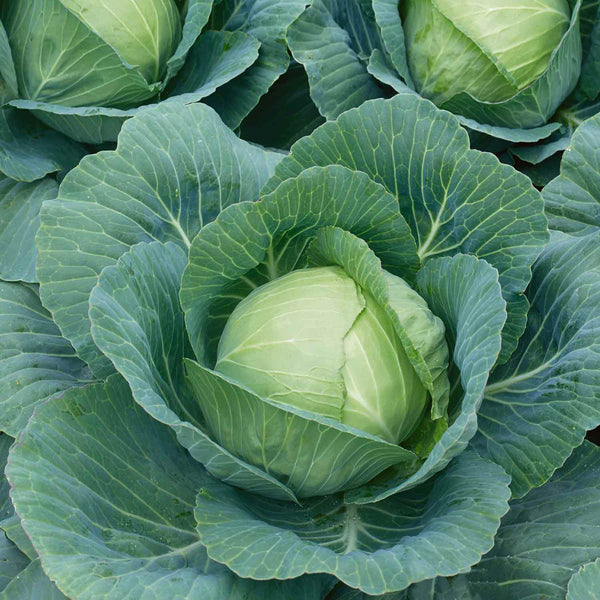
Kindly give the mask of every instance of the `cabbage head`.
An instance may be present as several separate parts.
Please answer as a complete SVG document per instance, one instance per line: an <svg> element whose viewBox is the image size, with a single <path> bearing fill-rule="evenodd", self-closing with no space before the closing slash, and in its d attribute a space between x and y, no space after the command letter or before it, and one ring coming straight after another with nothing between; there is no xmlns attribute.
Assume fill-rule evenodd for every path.
<svg viewBox="0 0 600 600"><path fill-rule="evenodd" d="M443 384L443 396L448 394L447 374L448 350L444 337L445 329L441 320L432 314L425 301L400 278L386 272L382 274L388 286L389 304L383 307L338 266L305 269L294 271L256 289L237 306L228 320L220 340L215 370L250 389L259 396L328 418L394 444L404 441L417 427L430 403L426 381L421 381L415 368L425 354ZM255 465L264 464L264 454L273 456L280 471L290 478L295 463L276 461L280 448L263 440L258 445L250 442L256 433L248 426L244 442L235 445L245 449L244 458ZM311 470L310 474L299 473L303 488L333 491L322 480L332 479L328 472ZM219 425L213 422L213 430L218 432L226 427L227 414L214 415L208 410L206 420L219 419ZM314 448L305 445L304 450L310 460ZM309 460L301 458L297 462L310 465ZM436 405L435 416L440 418L440 411Z"/></svg>
<svg viewBox="0 0 600 600"><path fill-rule="evenodd" d="M547 69L550 59L569 27L571 12L567 0L488 0L484 2L449 0L408 0L402 4L407 52L411 73L420 93L440 103L464 91L481 101L500 102L509 99L537 79Z"/></svg>
<svg viewBox="0 0 600 600"><path fill-rule="evenodd" d="M284 40L284 31L305 7L305 0L266 0L256 9L254 0L227 2L207 0L7 0L0 3L0 136L8 159L0 157L0 173L17 180L34 181L56 172L66 172L91 150L88 146L115 142L124 122L151 104L174 100L186 103L204 101L218 107L221 116L233 130L238 128L267 92L287 69L289 56Z"/></svg>
<svg viewBox="0 0 600 600"><path fill-rule="evenodd" d="M499 155L504 163L537 165L543 183L557 171L555 161L545 161L565 148L572 131L585 119L598 111L600 92L597 53L600 37L600 14L595 4L580 0L349 0L314 0L288 31L288 43L295 61L303 65L308 78L311 99L321 115L330 120L370 99L387 97L391 94L411 92L431 100L439 107L456 115L470 134L472 146ZM334 47L323 40L336 39Z"/></svg>
<svg viewBox="0 0 600 600"><path fill-rule="evenodd" d="M24 99L75 107L84 106L97 106L128 108L154 95L157 90L156 85L165 74L167 62L174 52L181 39L181 19L174 0L103 0L99 1L85 0L34 0L30 2L7 0L3 5L2 18L14 56L28 57L15 63L19 89ZM22 23L32 23L35 27L25 27Z"/></svg>

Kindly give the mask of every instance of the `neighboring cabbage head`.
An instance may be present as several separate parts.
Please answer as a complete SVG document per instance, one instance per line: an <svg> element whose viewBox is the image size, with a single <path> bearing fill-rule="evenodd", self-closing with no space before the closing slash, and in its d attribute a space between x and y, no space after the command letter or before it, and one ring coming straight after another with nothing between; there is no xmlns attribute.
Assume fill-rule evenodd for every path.
<svg viewBox="0 0 600 600"><path fill-rule="evenodd" d="M547 70L552 55L570 26L571 12L567 0L488 0L484 2L448 0L407 0L402 6L407 55L411 73L420 93L438 103L442 103L456 95L465 92L480 101L501 102L509 99L531 84Z"/></svg>
<svg viewBox="0 0 600 600"><path fill-rule="evenodd" d="M8 0L3 4L2 18L14 56L30 57L25 62L15 60L19 88L24 99L73 107L97 106L129 109L159 92L161 80L165 74L168 61L174 53L181 39L181 18L174 0L55 0L51 3L44 0ZM47 4L54 4L51 11Z"/></svg>

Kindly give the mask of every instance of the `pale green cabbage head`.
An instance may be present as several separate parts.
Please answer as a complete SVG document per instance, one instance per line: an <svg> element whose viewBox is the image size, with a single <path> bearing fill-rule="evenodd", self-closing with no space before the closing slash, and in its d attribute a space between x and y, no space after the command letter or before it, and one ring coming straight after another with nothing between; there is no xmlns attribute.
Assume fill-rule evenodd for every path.
<svg viewBox="0 0 600 600"><path fill-rule="evenodd" d="M551 57L569 27L571 12L567 0L406 0L402 5L403 19L408 61L412 76L420 92L438 104L462 92L467 92L479 101L496 102L507 100L536 80L547 68Z"/></svg>
<svg viewBox="0 0 600 600"><path fill-rule="evenodd" d="M2 22L5 27L15 64L19 93L23 99L69 107L100 107L130 109L155 96L163 89L168 61L174 54L181 40L182 30L181 17L174 0L53 0L50 11L48 0L5 0L1 5Z"/></svg>
<svg viewBox="0 0 600 600"><path fill-rule="evenodd" d="M436 346L447 364L448 351L442 322L430 312L424 300L401 279L386 273L390 302L388 307L380 306L369 292L364 290L339 267L321 267L294 271L259 288L241 302L230 316L220 340L216 370L245 386L261 397L329 418L396 444L407 438L417 427L430 403L429 394L412 364L393 319L407 320L411 335L429 336L427 343ZM409 353L414 346L406 339Z"/></svg>
<svg viewBox="0 0 600 600"><path fill-rule="evenodd" d="M115 49L124 61L132 66L138 67L149 83L159 81L165 70L167 61L175 51L181 35L181 25L179 13L173 0L62 0L62 4L74 14L94 32Z"/></svg>

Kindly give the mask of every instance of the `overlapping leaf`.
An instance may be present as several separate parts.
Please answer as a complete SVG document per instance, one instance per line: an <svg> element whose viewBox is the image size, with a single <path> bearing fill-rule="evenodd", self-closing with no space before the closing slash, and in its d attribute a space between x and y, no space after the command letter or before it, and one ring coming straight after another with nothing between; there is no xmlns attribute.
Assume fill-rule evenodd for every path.
<svg viewBox="0 0 600 600"><path fill-rule="evenodd" d="M597 143L600 138L600 115L590 119L578 128L573 137L570 145L565 152L561 165L561 174L544 188L543 194L550 227L567 232L572 235L584 235L597 230L600 226L600 148Z"/></svg>
<svg viewBox="0 0 600 600"><path fill-rule="evenodd" d="M223 208L232 203L256 198L260 187L269 176L280 155L263 151L240 140L224 126L212 109L202 105L187 106L167 103L144 113L124 127L117 150L88 157L64 179L57 200L45 202L41 215L41 227L37 240L39 250L38 273L44 305L50 310L62 331L97 376L106 376L113 367L92 342L87 315L89 294L103 268L116 262L132 245L144 241L173 241L185 249L201 226L213 219Z"/></svg>
<svg viewBox="0 0 600 600"><path fill-rule="evenodd" d="M400 94L390 100L374 100L347 112L336 121L327 123L293 146L291 154L280 163L264 191L271 191L286 179L313 165L340 164L366 173L396 197L416 239L421 260L462 252L482 257L498 269L504 297L507 301L509 317L503 335L502 360L506 360L513 350L525 326L527 303L523 295L530 278L530 267L547 240L547 227L540 196L532 187L528 179L489 155L469 149L467 136L456 119L447 113L438 111L432 104L413 95Z"/></svg>
<svg viewBox="0 0 600 600"><path fill-rule="evenodd" d="M0 281L0 430L17 437L38 403L49 396L74 386L85 384L92 379L86 364L77 358L71 344L62 337L49 312L42 306L35 286Z"/></svg>
<svg viewBox="0 0 600 600"><path fill-rule="evenodd" d="M482 454L501 464L511 476L513 494L520 498L532 488L543 484L583 440L586 431L600 424L600 234L579 238L557 233L534 266L532 282L527 292L531 306L526 330L515 353L508 363L493 372L479 414L479 432L472 442Z"/></svg>
<svg viewBox="0 0 600 600"><path fill-rule="evenodd" d="M278 600L283 597L293 597L299 600L321 600L331 583L325 578L303 578L294 582L258 582L238 579L224 567L209 560L196 532L193 514L196 492L210 479L203 468L179 445L170 429L151 418L132 400L128 386L116 375L103 384L69 391L39 408L11 456L8 472L15 506L36 549L42 557L42 567L66 595L84 600L100 598L119 600L128 597L141 599L202 597L207 600L246 598L250 600Z"/></svg>
<svg viewBox="0 0 600 600"><path fill-rule="evenodd" d="M0 279L8 281L23 281L31 283L36 282L35 269L35 263L37 252L35 244L35 236L39 227L39 214L42 202L56 197L58 187L55 181L49 178L33 183L24 183L6 178L0 178L0 210L3 216L0 226Z"/></svg>

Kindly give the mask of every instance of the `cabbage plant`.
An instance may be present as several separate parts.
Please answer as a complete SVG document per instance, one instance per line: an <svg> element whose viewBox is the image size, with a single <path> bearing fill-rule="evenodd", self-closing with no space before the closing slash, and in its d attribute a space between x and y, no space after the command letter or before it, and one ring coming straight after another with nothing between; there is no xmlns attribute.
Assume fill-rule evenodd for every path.
<svg viewBox="0 0 600 600"><path fill-rule="evenodd" d="M600 98L599 76L600 58L598 54L600 13L597 3L591 0L522 0L477 2L445 0L353 0L349 2L334 0L316 0L290 27L288 42L294 58L304 65L309 81L311 98L322 115L330 119L366 100L398 93L412 92L431 99L440 107L456 114L468 130L474 147L498 153L504 162L515 163L543 185L557 173L557 155L567 147L573 131L584 120L597 112Z"/></svg>
<svg viewBox="0 0 600 600"><path fill-rule="evenodd" d="M570 26L571 11L567 0L525 0L508 3L502 0L493 0L481 3L446 0L427 0L423 2L408 0L401 4L408 65L418 91L440 105L464 93L479 101L496 103L508 100L529 86L547 71L552 57ZM564 80L562 89L555 91L554 111L576 84L577 70L572 70L570 79ZM540 123L532 120L534 126Z"/></svg>
<svg viewBox="0 0 600 600"><path fill-rule="evenodd" d="M164 101L191 103L202 100L215 106L230 127L237 128L287 67L290 60L283 39L285 30L306 6L305 0L291 0L282 5L272 0L258 3L253 0L190 0L186 2L179 0L34 0L26 2L6 0L0 10L0 100L4 108L0 114L0 172L15 180L28 182L43 178L46 174L69 171L90 149L89 144L97 145L115 141L124 121L149 105Z"/></svg>
<svg viewBox="0 0 600 600"><path fill-rule="evenodd" d="M324 600L393 594L397 597L475 597L482 594L525 598L531 578L561 596L595 576L597 506L589 501L598 492L598 452L582 443L586 431L600 423L599 233L577 237L549 230L542 197L525 177L491 155L470 149L468 136L455 117L410 93L387 100L377 99L345 113L296 143L287 157L240 140L207 105L167 103L142 111L123 125L116 149L85 157L59 186L2 182L11 193L10 215L27 194L42 204L35 247L37 284L18 279L32 264L5 253L7 280L0 282L0 459L8 476L0 488L2 564L0 594L83 599L175 597Z"/></svg>

